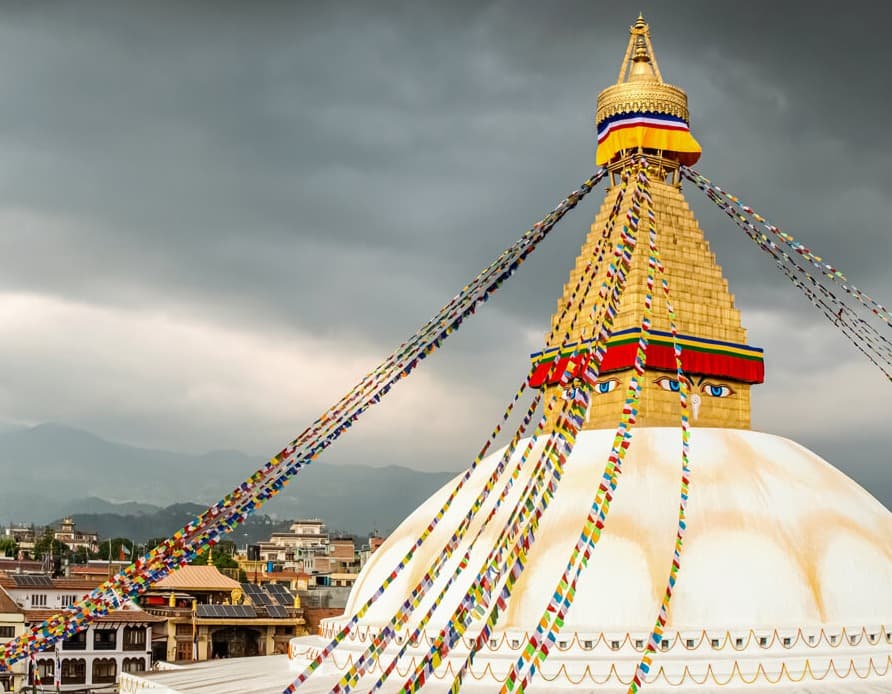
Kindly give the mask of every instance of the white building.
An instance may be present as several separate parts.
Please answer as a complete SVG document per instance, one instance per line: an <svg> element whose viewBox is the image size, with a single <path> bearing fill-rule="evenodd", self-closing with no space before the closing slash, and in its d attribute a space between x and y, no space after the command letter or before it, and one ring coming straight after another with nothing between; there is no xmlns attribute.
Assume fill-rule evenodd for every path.
<svg viewBox="0 0 892 694"><path fill-rule="evenodd" d="M145 671L151 667L151 642L152 624L163 620L132 606L115 610L91 623L88 629L60 643L58 655L51 652L36 655L34 666L43 686L52 685L58 674L62 692L91 691L113 691L120 673ZM98 582L66 578L53 579L45 575L14 574L10 576L0 576L0 594L8 596L22 616L22 628L14 636L50 618L61 609L75 603L96 586ZM27 677L27 663L19 676Z"/></svg>
<svg viewBox="0 0 892 694"><path fill-rule="evenodd" d="M314 571L316 557L327 557L330 552L330 541L323 522L319 520L298 520L291 525L288 532L273 533L268 541L259 543L261 561L266 564L272 563L276 567L286 570L293 570L310 572Z"/></svg>

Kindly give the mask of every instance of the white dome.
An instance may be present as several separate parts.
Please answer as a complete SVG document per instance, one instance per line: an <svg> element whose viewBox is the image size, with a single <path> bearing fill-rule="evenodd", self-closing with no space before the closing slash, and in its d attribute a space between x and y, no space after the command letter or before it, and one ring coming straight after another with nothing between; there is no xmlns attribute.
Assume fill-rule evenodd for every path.
<svg viewBox="0 0 892 694"><path fill-rule="evenodd" d="M892 623L892 514L856 483L801 445L780 437L744 430L692 429L690 455L692 474L687 531L679 581L671 604L670 627L678 630L695 628L726 629ZM680 430L671 428L644 428L635 430L603 534L577 590L576 601L567 616L564 632L645 631L652 626L665 586L673 550L679 497L681 448ZM581 431L555 496L540 525L528 561L499 629L534 629L579 536L612 443L613 431ZM386 623L436 556L499 460L500 451L484 459L447 515L404 572L362 621L368 624ZM345 612L353 613L386 577L429 522L455 485L454 479L410 515L373 556L354 587ZM511 510L506 503L476 545L471 566L479 566ZM471 570L430 626L442 627L477 569ZM515 498L533 467L529 463L514 488ZM476 530L476 524L454 556L457 561ZM432 598L449 575L445 572L429 593Z"/></svg>
<svg viewBox="0 0 892 694"><path fill-rule="evenodd" d="M690 457L692 472L685 547L666 632L648 679L655 687L789 684L806 680L882 680L880 691L892 691L892 514L861 487L810 451L785 438L744 430L693 428ZM680 486L681 436L678 428L636 428L602 537L578 585L576 598L557 641L536 682L536 691L614 689L630 681L652 627L664 591L674 547ZM562 573L588 513L613 440L613 430L580 432L556 494L542 520L525 569L488 645L478 653L470 676L478 684L502 682L534 629ZM380 627L388 622L433 562L485 484L500 457L501 451L483 460L433 534L322 669L332 678L356 661ZM403 522L371 559L355 584L343 616L323 621L323 636L294 639L291 646L292 669L300 671L388 576L453 490L457 478L438 491ZM413 668L463 596L496 539L533 468L528 461L506 502L473 547L469 568L453 586L417 644L410 644L397 671ZM500 483L398 639L380 658L387 663L451 575L502 488ZM447 689L482 623L474 622L434 675Z"/></svg>

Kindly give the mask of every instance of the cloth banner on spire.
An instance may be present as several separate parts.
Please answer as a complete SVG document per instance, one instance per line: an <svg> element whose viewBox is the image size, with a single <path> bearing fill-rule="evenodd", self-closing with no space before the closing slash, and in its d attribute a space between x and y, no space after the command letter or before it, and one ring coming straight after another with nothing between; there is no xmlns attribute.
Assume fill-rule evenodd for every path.
<svg viewBox="0 0 892 694"><path fill-rule="evenodd" d="M698 161L702 151L700 146L691 133L687 122L680 117L663 113L635 111L617 114L603 119L597 126L597 146L596 161L598 165L606 165L619 151L645 149L678 153L680 162L687 165L692 165Z"/></svg>

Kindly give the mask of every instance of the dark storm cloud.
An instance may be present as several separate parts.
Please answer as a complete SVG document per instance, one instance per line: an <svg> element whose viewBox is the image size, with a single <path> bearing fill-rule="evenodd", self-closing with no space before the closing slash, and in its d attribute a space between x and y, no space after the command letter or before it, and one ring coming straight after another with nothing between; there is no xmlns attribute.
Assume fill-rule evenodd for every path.
<svg viewBox="0 0 892 694"><path fill-rule="evenodd" d="M173 312L287 340L305 335L362 342L368 354L383 354L410 333L495 255L593 170L593 107L597 92L615 80L632 16L627 3L205 3L173 4L25 3L0 9L0 88L4 102L0 133L0 291L36 293L118 310ZM694 132L705 148L700 169L830 259L876 296L891 297L890 259L887 108L884 47L867 29L888 24L889 7L871 3L643 3L664 77L689 93ZM441 380L466 389L483 382L495 393L480 413L510 390L529 350L530 333L541 335L600 196L596 192L503 291L430 368ZM784 333L820 320L758 251L690 186L687 193L739 301L753 341L775 351L774 364L797 364ZM125 417L97 406L88 419L92 429L145 443L154 428L141 424L139 407ZM170 426L170 444L203 449L213 425L194 426L186 414ZM859 356L832 335L816 369ZM267 442L273 425L261 432L227 444L252 449ZM429 464L456 467L451 451ZM26 388L32 420L43 410ZM21 418L10 405L0 417Z"/></svg>

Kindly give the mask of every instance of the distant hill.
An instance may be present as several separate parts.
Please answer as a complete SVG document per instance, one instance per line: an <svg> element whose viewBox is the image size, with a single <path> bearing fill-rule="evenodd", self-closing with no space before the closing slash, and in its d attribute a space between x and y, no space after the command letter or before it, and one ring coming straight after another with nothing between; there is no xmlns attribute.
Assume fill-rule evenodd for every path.
<svg viewBox="0 0 892 694"><path fill-rule="evenodd" d="M164 528L179 528L186 517L220 498L261 465L263 458L231 450L195 455L139 448L108 441L86 432L54 424L46 424L0 433L0 523L15 522L48 523L66 515L74 515L79 524L107 536L113 527L121 528L112 534L132 537L164 534ZM455 473L429 473L396 466L377 468L360 465L329 465L320 462L301 471L299 484L292 484L262 510L279 519L316 517L324 520L329 526L364 536L374 527L383 532L391 530L422 501L453 477Z"/></svg>

